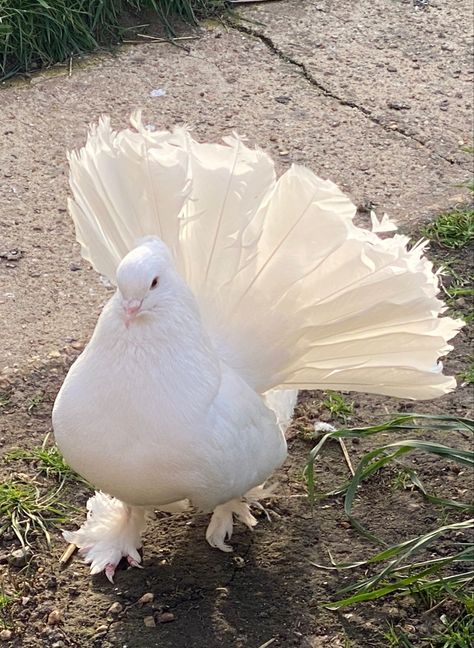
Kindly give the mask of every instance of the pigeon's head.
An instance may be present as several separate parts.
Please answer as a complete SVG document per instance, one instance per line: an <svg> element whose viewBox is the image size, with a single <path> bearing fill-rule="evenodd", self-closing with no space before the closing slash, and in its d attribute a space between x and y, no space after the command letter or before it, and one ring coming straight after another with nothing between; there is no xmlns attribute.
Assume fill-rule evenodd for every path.
<svg viewBox="0 0 474 648"><path fill-rule="evenodd" d="M164 243L158 237L150 237L143 240L140 245L129 252L123 259L118 267L116 275L118 290L125 322L127 327L138 315L155 310L164 304L172 291L176 276L170 252Z"/></svg>

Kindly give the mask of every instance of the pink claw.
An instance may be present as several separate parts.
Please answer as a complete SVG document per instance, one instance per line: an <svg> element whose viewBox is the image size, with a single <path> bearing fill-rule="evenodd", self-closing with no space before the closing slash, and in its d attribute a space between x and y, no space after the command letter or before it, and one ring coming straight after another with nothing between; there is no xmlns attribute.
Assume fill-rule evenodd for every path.
<svg viewBox="0 0 474 648"><path fill-rule="evenodd" d="M110 563L108 563L105 568L105 574L110 583L114 584L114 577L116 566Z"/></svg>
<svg viewBox="0 0 474 648"><path fill-rule="evenodd" d="M138 569L143 569L143 566L136 561L133 557L129 556L127 556L127 560L130 566L140 568Z"/></svg>

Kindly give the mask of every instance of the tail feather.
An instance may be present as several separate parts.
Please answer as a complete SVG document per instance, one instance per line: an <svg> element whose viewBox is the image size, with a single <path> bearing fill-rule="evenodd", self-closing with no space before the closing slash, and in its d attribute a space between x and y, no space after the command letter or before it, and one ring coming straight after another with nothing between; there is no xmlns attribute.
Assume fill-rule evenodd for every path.
<svg viewBox="0 0 474 648"><path fill-rule="evenodd" d="M85 147L69 155L70 173L70 183L74 199L69 201L69 208L76 227L76 234L84 258L90 261L96 270L114 283L116 269L121 259L135 246L138 239L149 234L158 234L167 244L175 256L177 263L181 263L179 240L180 223L178 217L190 191L189 157L180 145L185 139L186 131L148 133L142 124L138 112L131 121L139 131L125 130L119 133L112 131L108 117L103 117L91 131Z"/></svg>
<svg viewBox="0 0 474 648"><path fill-rule="evenodd" d="M192 181L192 190L181 215L181 244L186 256L185 275L188 283L194 292L203 301L214 301L217 292L221 299L223 290L233 283L237 271L251 262L260 229L255 220L262 202L276 180L273 161L262 151L249 149L237 136L224 138L225 145L199 144L187 134L186 149L189 155Z"/></svg>
<svg viewBox="0 0 474 648"><path fill-rule="evenodd" d="M411 398L432 398L456 387L454 379L443 375L437 359L452 349L448 342L464 323L442 316L445 306L438 298L438 278L424 254L426 243L422 242L409 249L409 238L397 234L383 239L374 232L392 230L393 223L373 219L373 232L354 225L355 206L333 183L320 179L308 170L295 165L276 181L273 163L264 152L249 149L237 136L226 138L223 144L198 144L184 128L169 132L147 132L138 113L131 118L134 129L114 133L106 117L92 130L84 149L70 155L72 199L69 204L84 257L113 281L117 264L141 236L157 233L172 250L177 266L199 301L203 318L223 359L261 393L277 388L284 420L295 403L284 394L299 388L325 388L362 391Z"/></svg>

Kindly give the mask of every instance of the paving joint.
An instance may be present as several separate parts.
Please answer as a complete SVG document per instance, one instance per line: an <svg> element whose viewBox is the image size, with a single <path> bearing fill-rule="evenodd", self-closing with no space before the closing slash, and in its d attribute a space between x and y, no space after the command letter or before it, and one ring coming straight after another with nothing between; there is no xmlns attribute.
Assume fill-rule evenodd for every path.
<svg viewBox="0 0 474 648"><path fill-rule="evenodd" d="M356 109L371 121L388 133L392 134L396 133L413 142L424 147L430 154L439 158L450 165L454 165L458 164L456 160L441 154L429 148L424 141L409 133L399 127L395 130L384 124L381 120L374 116L370 110L352 100L344 99L327 88L314 77L303 62L297 60L282 50L279 46L275 44L271 38L256 29L231 20L227 25L240 32L258 39L273 53L286 63L298 68L299 73L314 87L318 89L323 95L336 101L341 105Z"/></svg>

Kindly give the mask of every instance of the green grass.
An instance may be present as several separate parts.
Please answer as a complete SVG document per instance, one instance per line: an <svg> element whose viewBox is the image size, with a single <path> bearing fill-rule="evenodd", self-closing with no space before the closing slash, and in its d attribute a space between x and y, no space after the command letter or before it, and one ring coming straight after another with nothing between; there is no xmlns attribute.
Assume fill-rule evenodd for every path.
<svg viewBox="0 0 474 648"><path fill-rule="evenodd" d="M2 588L0 591L0 628L3 627L4 628L11 624L11 620L10 609L12 605L15 601L17 597L5 593Z"/></svg>
<svg viewBox="0 0 474 648"><path fill-rule="evenodd" d="M332 418L339 419L345 422L349 416L353 413L354 402L346 400L344 396L336 392L327 392L326 397L322 402L322 406L330 412Z"/></svg>
<svg viewBox="0 0 474 648"><path fill-rule="evenodd" d="M446 615L441 615L441 621L444 627L433 639L440 648L471 648L474 644L474 608L472 597L469 604L464 605L465 609L460 615L453 619L449 619Z"/></svg>
<svg viewBox="0 0 474 648"><path fill-rule="evenodd" d="M462 383L467 384L473 384L474 382L474 363L471 363L460 375L460 376Z"/></svg>
<svg viewBox="0 0 474 648"><path fill-rule="evenodd" d="M44 440L41 446L30 450L26 449L15 449L8 452L4 457L5 461L13 461L22 460L33 463L40 474L42 474L49 478L53 478L60 482L81 482L86 485L88 485L86 481L79 475L72 470L65 461L57 446L53 445L49 445L49 435L47 435Z"/></svg>
<svg viewBox="0 0 474 648"><path fill-rule="evenodd" d="M460 604L460 613L456 616L449 618L446 614L441 614L439 626L431 637L424 637L418 640L416 644L411 641L410 636L401 628L397 628L392 623L384 634L388 648L415 648L419 647L430 648L471 648L474 644L474 611L473 598L464 596L462 593L456 596L456 603Z"/></svg>
<svg viewBox="0 0 474 648"><path fill-rule="evenodd" d="M9 395L5 393L0 393L0 410L6 408L11 404L11 400Z"/></svg>
<svg viewBox="0 0 474 648"><path fill-rule="evenodd" d="M68 521L68 514L73 508L62 502L59 497L62 490L62 484L51 493L42 494L38 486L34 482L12 478L0 484L0 536L8 530L13 532L23 546L31 545L32 532L43 537L49 546L50 542L49 530Z"/></svg>
<svg viewBox="0 0 474 648"><path fill-rule="evenodd" d="M127 9L137 13L145 9L153 10L170 35L174 34L174 25L177 20L195 23L197 18L222 12L225 4L224 0L0 0L0 81L20 72L26 72L67 60L79 54L96 50L100 47L113 45L122 39L126 32L120 24L122 10Z"/></svg>
<svg viewBox="0 0 474 648"><path fill-rule="evenodd" d="M446 302L452 311L452 315L463 319L468 323L472 322L474 318L474 277L473 273L469 271L462 273L454 267L458 265L455 259L449 259L442 263L441 285L446 297ZM446 276L448 280L442 278Z"/></svg>
<svg viewBox="0 0 474 648"><path fill-rule="evenodd" d="M387 648L415 648L409 637L407 633L401 629L397 629L393 624L390 624L387 630L384 634L384 637L387 641Z"/></svg>
<svg viewBox="0 0 474 648"><path fill-rule="evenodd" d="M426 226L422 231L423 235L443 247L451 249L459 249L473 242L474 240L474 209L471 207L459 208L440 215L434 222Z"/></svg>
<svg viewBox="0 0 474 648"><path fill-rule="evenodd" d="M333 610L365 601L371 601L390 595L434 592L443 587L452 590L470 585L474 582L474 571L471 565L474 560L474 544L462 541L463 536L474 531L474 504L443 498L427 491L416 471L408 466L404 467L403 484L407 486L409 481L429 502L455 510L466 519L443 525L430 531L391 546L364 527L352 512L354 502L365 480L379 472L384 467L414 451L428 453L459 464L465 471L474 469L474 453L434 442L418 439L403 439L383 444L364 454L356 469L354 477L328 493L317 495L314 471L314 462L323 450L327 442L333 439L358 438L367 438L381 433L385 435L411 431L420 434L429 431L461 432L474 434L474 421L456 417L412 414L398 416L394 419L379 425L362 428L346 428L325 433L311 452L305 470L305 476L310 500L314 501L316 497L343 496L345 512L352 525L360 534L381 546L381 550L364 560L353 563L324 565L314 565L320 569L351 570L363 567L370 575L343 588L337 594L337 600L327 603L326 607ZM445 537L451 538L451 549L449 553L443 552L442 557L420 560L417 553L430 551Z"/></svg>
<svg viewBox="0 0 474 648"><path fill-rule="evenodd" d="M401 467L396 473L395 477L392 481L392 485L395 490L409 490L413 488L412 471L407 467Z"/></svg>
<svg viewBox="0 0 474 648"><path fill-rule="evenodd" d="M27 410L29 414L33 413L36 408L44 401L44 393L38 393L33 396L29 400L27 404Z"/></svg>

